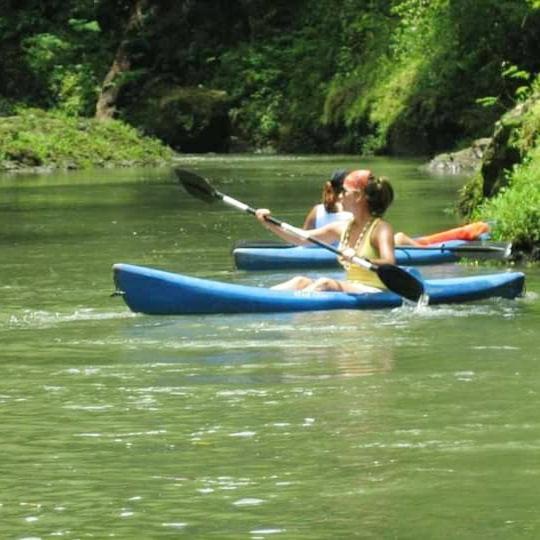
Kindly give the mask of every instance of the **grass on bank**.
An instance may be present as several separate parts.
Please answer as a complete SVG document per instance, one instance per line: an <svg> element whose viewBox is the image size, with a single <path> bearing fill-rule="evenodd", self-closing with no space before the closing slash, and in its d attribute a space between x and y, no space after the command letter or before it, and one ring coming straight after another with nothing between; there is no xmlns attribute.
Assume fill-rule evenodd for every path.
<svg viewBox="0 0 540 540"><path fill-rule="evenodd" d="M504 188L493 198L487 200L476 209L472 218L496 222L493 233L495 238L504 240L511 239L515 245L528 251L540 245L540 145L537 145L529 154L526 162L514 169L508 186Z"/></svg>
<svg viewBox="0 0 540 540"><path fill-rule="evenodd" d="M48 112L38 109L25 109L18 110L16 116L0 117L0 169L34 167L83 168L112 165L149 165L169 160L172 156L172 151L157 140L143 136L135 129L117 120L99 121L88 118L72 117L56 112Z"/></svg>
<svg viewBox="0 0 540 540"><path fill-rule="evenodd" d="M540 111L540 76L538 76L530 87L531 94L522 107L521 125L512 133L509 143L517 149L523 157L523 161L508 172L509 183L495 197L483 201L475 208L474 200L479 201L481 185L478 181L470 183L469 191L470 205L472 200L473 218L494 221L496 225L493 232L495 239L511 240L518 249L531 253L534 259L538 259L540 255Z"/></svg>

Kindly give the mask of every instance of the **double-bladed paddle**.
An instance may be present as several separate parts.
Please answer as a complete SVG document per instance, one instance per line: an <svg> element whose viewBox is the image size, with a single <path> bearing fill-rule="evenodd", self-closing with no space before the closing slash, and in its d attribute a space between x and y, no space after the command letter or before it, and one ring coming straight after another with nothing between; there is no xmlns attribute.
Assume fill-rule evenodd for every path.
<svg viewBox="0 0 540 540"><path fill-rule="evenodd" d="M422 246L396 245L394 250L403 252L412 251L423 252L428 251L447 252L454 253L457 257L481 260L507 260L511 254L512 242L501 242L469 241L458 246L448 246L443 243L433 246ZM279 249L286 249L296 247L296 245L277 240L267 239L259 240L240 240L236 241L232 249L242 248L247 249L264 249L268 248Z"/></svg>
<svg viewBox="0 0 540 540"><path fill-rule="evenodd" d="M378 265L356 255L350 261L354 263L376 273L382 283L390 290L411 301L418 302L424 294L424 286L421 281L400 267L389 264ZM203 177L193 172L175 168L176 175L188 193L204 202L209 203L219 200L230 206L255 216L255 209L217 190ZM292 226L269 215L265 219L289 233L331 251L337 255L344 256L343 252L335 247L314 237L310 236L309 232Z"/></svg>

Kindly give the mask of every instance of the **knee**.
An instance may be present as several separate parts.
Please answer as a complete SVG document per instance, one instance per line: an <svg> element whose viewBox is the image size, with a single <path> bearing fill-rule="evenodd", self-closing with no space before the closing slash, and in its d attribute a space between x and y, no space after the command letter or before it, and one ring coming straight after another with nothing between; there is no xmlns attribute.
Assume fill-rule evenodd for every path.
<svg viewBox="0 0 540 540"><path fill-rule="evenodd" d="M396 245L403 245L405 242L405 235L401 232L399 232L395 234L394 241Z"/></svg>
<svg viewBox="0 0 540 540"><path fill-rule="evenodd" d="M335 283L333 279L323 277L319 278L313 283L312 290L317 291L331 291L335 289L334 283Z"/></svg>
<svg viewBox="0 0 540 540"><path fill-rule="evenodd" d="M312 284L313 280L305 276L297 276L292 280L294 285L296 289L302 289Z"/></svg>
<svg viewBox="0 0 540 540"><path fill-rule="evenodd" d="M297 276L283 283L273 286L272 289L277 290L285 291L298 290L302 290L309 286L312 282L312 280L306 277L302 276Z"/></svg>

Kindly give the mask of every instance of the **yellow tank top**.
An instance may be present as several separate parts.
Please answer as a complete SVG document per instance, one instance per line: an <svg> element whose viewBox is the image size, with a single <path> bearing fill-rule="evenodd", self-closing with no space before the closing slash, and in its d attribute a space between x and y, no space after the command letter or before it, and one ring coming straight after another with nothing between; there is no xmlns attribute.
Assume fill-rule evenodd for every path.
<svg viewBox="0 0 540 540"><path fill-rule="evenodd" d="M382 289L386 288L375 273L356 264L350 263L340 258L340 262L346 271L346 277L347 281L356 282L365 285ZM375 219L363 236L359 245L355 246L357 256L372 260L380 257L378 250L374 248L371 242L371 236L380 219ZM351 220L345 228L341 236L339 249L343 250L352 246L347 245L349 235L353 220Z"/></svg>

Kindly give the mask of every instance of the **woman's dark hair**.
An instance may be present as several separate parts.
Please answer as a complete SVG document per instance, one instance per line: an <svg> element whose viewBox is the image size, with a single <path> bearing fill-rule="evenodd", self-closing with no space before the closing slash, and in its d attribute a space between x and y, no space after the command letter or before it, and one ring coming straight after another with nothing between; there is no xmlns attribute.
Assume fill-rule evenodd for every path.
<svg viewBox="0 0 540 540"><path fill-rule="evenodd" d="M322 202L327 212L333 213L337 211L336 206L340 195L343 190L343 183L345 178L348 174L348 171L344 170L337 170L332 173L329 181L325 182L322 194Z"/></svg>
<svg viewBox="0 0 540 540"><path fill-rule="evenodd" d="M391 204L394 198L394 191L388 179L384 177L377 178L373 177L368 182L364 190L364 191L370 212L373 216L379 217L383 216L385 212Z"/></svg>
<svg viewBox="0 0 540 540"><path fill-rule="evenodd" d="M330 182L335 192L339 194L343 191L343 184L344 180L349 173L349 171L343 170L337 170L332 173L330 178Z"/></svg>

